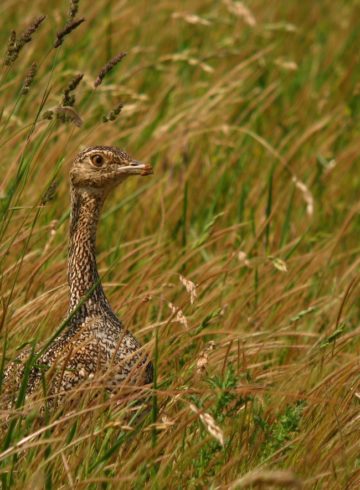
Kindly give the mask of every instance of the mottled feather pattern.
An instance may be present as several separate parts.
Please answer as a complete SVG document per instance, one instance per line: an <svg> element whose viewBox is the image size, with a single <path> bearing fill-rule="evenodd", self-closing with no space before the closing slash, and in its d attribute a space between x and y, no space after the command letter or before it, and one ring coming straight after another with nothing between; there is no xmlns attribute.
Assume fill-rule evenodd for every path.
<svg viewBox="0 0 360 490"><path fill-rule="evenodd" d="M105 295L97 269L95 253L96 229L102 207L109 190L115 186L112 180L113 171L107 170L112 168L113 164L128 165L132 160L128 154L117 148L106 146L94 146L83 151L75 158L72 168L76 178L71 181L71 201L72 207L70 229L68 268L69 298L69 325L50 345L44 353L40 355L30 372L27 390L27 397L41 387L42 376L46 373L48 387L47 394L52 405L58 405L66 392L99 374L106 374L105 388L113 393L123 383L141 385L152 382L153 368L140 344L132 334L124 328L122 323L114 313ZM18 390L24 373L24 366L32 350L27 349L20 354L14 362L10 364L5 372L4 387L9 396ZM104 164L94 179L94 170L91 166L91 158L95 155L101 155ZM76 175L76 168L81 162L85 167L80 175ZM115 175L116 185L125 179L122 173L120 178Z"/></svg>

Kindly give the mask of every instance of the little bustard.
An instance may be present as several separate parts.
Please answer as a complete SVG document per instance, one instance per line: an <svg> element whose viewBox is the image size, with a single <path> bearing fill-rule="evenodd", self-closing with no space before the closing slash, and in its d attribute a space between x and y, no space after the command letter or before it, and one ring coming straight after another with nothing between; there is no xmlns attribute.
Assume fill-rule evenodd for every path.
<svg viewBox="0 0 360 490"><path fill-rule="evenodd" d="M110 191L131 175L147 175L153 173L150 166L134 160L125 152L115 147L105 146L95 146L86 149L77 155L70 169L71 217L69 236L68 276L69 292L68 326L61 333L36 360L29 374L26 392L28 396L42 385L42 378L49 372L47 395L51 405L57 405L65 393L86 379L91 378L97 373L107 372L106 381L106 388L112 392L122 383L141 385L152 382L152 365L142 350L140 344L130 332L126 330L113 311L105 295L97 269L95 253L96 229L103 204ZM30 352L23 352L6 370L4 380L5 392L16 392L22 382L25 364Z"/></svg>

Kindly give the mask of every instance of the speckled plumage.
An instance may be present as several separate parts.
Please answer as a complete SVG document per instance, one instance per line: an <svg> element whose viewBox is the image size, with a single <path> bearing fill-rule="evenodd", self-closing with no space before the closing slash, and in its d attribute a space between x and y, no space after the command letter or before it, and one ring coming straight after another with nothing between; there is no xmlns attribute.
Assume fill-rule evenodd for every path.
<svg viewBox="0 0 360 490"><path fill-rule="evenodd" d="M47 394L53 400L52 404L58 404L64 394L86 379L90 379L97 373L106 373L106 388L113 392L119 384L124 383L141 385L152 381L152 364L148 360L139 343L131 333L125 329L113 311L105 295L97 269L95 253L96 229L102 207L108 192L131 174L140 174L145 175L151 173L150 167L134 160L120 149L106 146L89 147L77 155L70 170L71 192L71 215L68 264L69 306L68 314L71 318L67 327L37 360L30 373L27 390L28 396L39 387L44 371L49 378ZM6 369L4 382L5 392L15 391L20 386L24 371L24 364L30 352L24 352Z"/></svg>

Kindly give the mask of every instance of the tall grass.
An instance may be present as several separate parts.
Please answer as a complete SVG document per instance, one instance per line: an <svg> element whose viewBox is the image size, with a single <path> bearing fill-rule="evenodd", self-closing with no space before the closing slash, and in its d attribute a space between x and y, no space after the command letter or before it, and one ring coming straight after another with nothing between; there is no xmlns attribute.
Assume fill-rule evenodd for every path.
<svg viewBox="0 0 360 490"><path fill-rule="evenodd" d="M18 38L39 14L47 17L12 64L1 66L0 87L1 337L0 373L23 345L42 345L61 326L67 307L66 267L69 202L67 174L70 160L83 145L108 144L124 147L140 160L151 162L156 172L151 179L131 179L111 196L100 225L98 243L100 272L110 301L124 322L150 350L157 370L150 410L142 415L107 399L92 403L87 388L69 413L48 413L41 423L31 402L9 411L2 402L1 419L7 423L2 430L0 480L3 488L241 488L268 484L320 489L360 487L358 411L359 407L359 208L359 55L358 2L253 2L163 1L80 2L78 16L87 20L63 38L57 50L52 46L74 18L67 3L35 1L28 5L2 0L0 37L5 61L10 33L15 30ZM75 101L67 113L58 108L70 83L80 72L85 75L74 91ZM123 50L129 55L94 88L94 82L104 65ZM102 122L120 103L125 105L114 121ZM34 62L38 68L25 93L23 89ZM197 296L191 303L191 282L195 285Z"/></svg>

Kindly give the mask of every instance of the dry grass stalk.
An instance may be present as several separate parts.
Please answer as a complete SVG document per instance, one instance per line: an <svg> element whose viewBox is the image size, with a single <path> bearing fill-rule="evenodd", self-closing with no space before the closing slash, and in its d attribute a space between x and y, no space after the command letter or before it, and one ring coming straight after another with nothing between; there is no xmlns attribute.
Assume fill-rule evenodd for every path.
<svg viewBox="0 0 360 490"><path fill-rule="evenodd" d="M291 470L257 470L249 473L237 480L230 486L230 490L233 490L243 488L248 488L254 486L263 488L264 485L269 486L283 487L301 490L303 487L302 483Z"/></svg>
<svg viewBox="0 0 360 490"><path fill-rule="evenodd" d="M65 37L73 31L85 21L85 18L81 18L77 20L73 20L66 25L63 30L59 31L56 35L57 38L54 44L55 49L62 45L63 42Z"/></svg>
<svg viewBox="0 0 360 490"><path fill-rule="evenodd" d="M187 279L183 276L180 273L179 277L180 281L184 286L187 292L189 293L190 297L190 302L192 305L195 301L195 300L197 297L196 285L191 281Z"/></svg>
<svg viewBox="0 0 360 490"><path fill-rule="evenodd" d="M64 465L65 472L67 476L70 489L74 489L75 488L74 483L74 481L71 474L70 468L65 455L64 453L61 453L62 460Z"/></svg>
<svg viewBox="0 0 360 490"><path fill-rule="evenodd" d="M95 88L99 86L102 82L105 76L126 56L126 52L122 52L112 58L100 71L94 83Z"/></svg>
<svg viewBox="0 0 360 490"><path fill-rule="evenodd" d="M205 412L201 412L195 405L191 404L190 405L190 409L197 414L202 422L209 433L211 435L223 446L224 446L224 436L223 432L219 426L216 423L214 419L210 414Z"/></svg>
<svg viewBox="0 0 360 490"><path fill-rule="evenodd" d="M33 62L26 76L23 86L21 90L21 95L26 95L29 91L32 84L38 68L37 62Z"/></svg>

